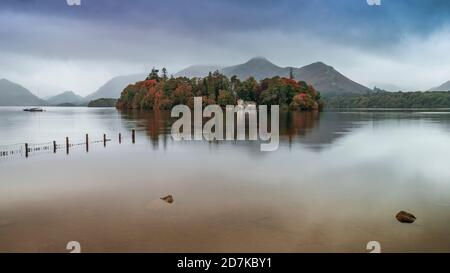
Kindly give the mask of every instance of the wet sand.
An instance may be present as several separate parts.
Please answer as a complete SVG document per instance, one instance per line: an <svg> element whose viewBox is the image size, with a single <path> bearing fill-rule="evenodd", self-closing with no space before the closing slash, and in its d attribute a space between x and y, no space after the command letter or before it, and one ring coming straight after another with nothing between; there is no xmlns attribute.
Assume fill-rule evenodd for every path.
<svg viewBox="0 0 450 273"><path fill-rule="evenodd" d="M352 192L330 185L327 190L321 182L312 181L299 183L284 176L275 183L266 183L250 178L237 178L233 175L222 174L219 180L214 172L196 173L185 175L181 172L163 176L149 167L147 178L129 177L129 173L120 174L116 171L117 176L115 180L100 177L82 181L77 177L63 179L64 173L54 174L51 182L40 182L41 186L32 191L15 184L2 191L0 226L0 252L66 252L65 245L70 241L80 241L83 252L366 252L366 243L373 240L380 241L383 251L396 252L449 251L450 236L448 206L427 203L423 200L396 201L398 196L377 196L376 188L372 195L369 190L363 194L357 186ZM416 214L418 221L410 225L398 223L394 216L397 210L406 208ZM173 194L174 203L170 204L159 199L168 194ZM132 174L145 166L143 165L128 169ZM70 159L62 162L60 169L71 164ZM46 164L41 162L36 170L42 171ZM371 203L378 198L381 202L377 204ZM88 167L87 162L78 168ZM111 162L115 158L108 156ZM36 172L31 170L28 175Z"/></svg>

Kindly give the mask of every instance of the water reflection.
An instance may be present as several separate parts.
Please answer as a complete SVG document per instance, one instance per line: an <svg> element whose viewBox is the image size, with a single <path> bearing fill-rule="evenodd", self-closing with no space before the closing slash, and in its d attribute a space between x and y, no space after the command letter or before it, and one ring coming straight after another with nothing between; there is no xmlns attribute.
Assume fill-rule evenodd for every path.
<svg viewBox="0 0 450 273"><path fill-rule="evenodd" d="M391 124L398 123L404 124L410 122L418 123L416 121L432 124L436 124L450 130L450 112L446 111L433 112L427 111L386 111L354 110L355 111L337 112L296 112L288 111L280 113L280 145L287 145L291 148L295 146L294 144L301 144L306 148L313 151L319 152L326 148L329 148L340 139L345 137L355 132L361 127L374 128L380 125L385 125L386 121ZM145 134L152 144L154 148L158 148L161 142L163 149L167 148L168 142L172 141L170 135L172 123L177 119L170 117L170 111L142 111L131 110L119 112L121 119L125 120L129 131L134 127ZM245 141L242 146L252 149L259 149L259 142ZM230 141L214 141L210 144L217 145L226 145ZM234 141L232 145L240 145L241 143Z"/></svg>
<svg viewBox="0 0 450 273"><path fill-rule="evenodd" d="M91 109L87 108L49 108L43 113L27 113L16 107L0 107L0 145L6 145L22 143L45 143L55 141L59 144L64 144L66 136L74 143L84 143L85 134L89 134L93 139L101 139L104 134L115 139L121 132L126 139L134 127L141 136L140 141L146 138L153 149L166 149L171 145L175 145L170 133L172 124L176 119L170 117L170 111L118 111L112 108ZM280 146L285 146L293 150L298 146L314 152L320 152L339 144L339 141L361 130L373 130L380 126L436 125L444 130L450 131L450 112L442 110L438 111L391 111L355 110L339 112L280 112ZM209 143L205 141L200 143L213 149L217 147L221 149L230 148L230 144L236 148L241 148L255 154L259 154L261 142L257 141L213 141ZM198 145L198 142L191 141L191 143L182 142L183 145Z"/></svg>
<svg viewBox="0 0 450 273"><path fill-rule="evenodd" d="M354 129L363 125L363 123L354 122L356 117L347 115L337 115L333 113L305 112L289 112L280 112L280 141L286 143L291 147L294 143L303 144L312 149L319 150L323 148L328 144L332 144L335 140L350 132ZM144 132L154 147L158 147L161 141L163 144L163 148L167 148L167 143L170 139L171 126L175 119L170 117L170 112L166 111L122 111L120 114L121 118L127 121L128 129L135 127ZM259 143L255 142L245 141L245 147L259 148ZM227 143L229 141L213 141L212 143L218 145ZM235 140L232 145L240 145Z"/></svg>

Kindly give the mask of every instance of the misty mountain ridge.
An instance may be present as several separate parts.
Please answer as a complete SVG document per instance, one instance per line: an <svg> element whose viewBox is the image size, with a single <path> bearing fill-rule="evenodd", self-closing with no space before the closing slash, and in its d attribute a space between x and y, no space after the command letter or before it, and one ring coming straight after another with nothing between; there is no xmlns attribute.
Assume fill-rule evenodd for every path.
<svg viewBox="0 0 450 273"><path fill-rule="evenodd" d="M429 89L429 91L450 91L450 81L448 81L446 82L441 85L440 86Z"/></svg>
<svg viewBox="0 0 450 273"><path fill-rule="evenodd" d="M33 94L26 88L18 84L5 79L0 79L0 106L42 106L46 104L46 102Z"/></svg>
<svg viewBox="0 0 450 273"><path fill-rule="evenodd" d="M147 76L147 74L131 74L133 75L116 76L109 80L96 91L93 93L85 97L85 101L89 101L102 98L111 98L118 99L120 96L124 88L133 83L144 80Z"/></svg>
<svg viewBox="0 0 450 273"><path fill-rule="evenodd" d="M209 73L217 70L221 70L223 68L222 66L212 65L192 65L174 74L174 77L186 77L191 78L198 77L196 78L203 77Z"/></svg>
<svg viewBox="0 0 450 273"><path fill-rule="evenodd" d="M323 94L328 95L334 95L351 93L364 94L372 91L372 90L348 78L330 66L322 62L317 62L298 68L292 67L279 67L263 57L257 57L251 59L244 63L225 67L217 65L192 65L174 74L175 78L183 76L191 78L196 77L206 77L209 73L217 70L228 77L237 76L239 79L244 80L250 77L260 80L277 76L284 77L289 77L292 68L292 73L295 79L304 81L312 85ZM45 100L41 99L25 88L18 84L5 79L0 79L0 106L38 106L68 104L81 105L93 100L103 98L111 98L115 99L119 98L124 88L133 83L144 80L148 75L144 73L113 77L109 80L96 91L85 97L76 94L72 91L67 91L57 95L49 97ZM437 87L432 88L428 91L450 91L450 81L447 82ZM384 90L392 91L396 91L393 84L391 88L387 88Z"/></svg>
<svg viewBox="0 0 450 273"><path fill-rule="evenodd" d="M229 77L236 76L242 80L253 77L257 80L261 80L265 78L271 78L276 76L285 77L289 77L291 69L295 79L304 81L312 85L323 94L357 93L363 94L371 91L370 89L346 77L337 71L333 67L321 62L317 62L300 68L290 67L281 67L274 64L265 58L263 57L255 57L244 63L219 69L219 72ZM193 74L188 67L175 75L184 76ZM207 76L209 72L203 71L202 77Z"/></svg>
<svg viewBox="0 0 450 273"><path fill-rule="evenodd" d="M287 77L289 74L289 68L283 68L276 65L272 63L263 57L256 57L242 64L226 67L218 71L229 77L236 76L240 79L244 80L250 77L253 77L258 80L261 80L265 78L271 78L275 76Z"/></svg>
<svg viewBox="0 0 450 273"><path fill-rule="evenodd" d="M133 75L117 76L109 80L96 91L93 93L85 97L76 94L72 91L68 91L52 96L47 97L45 100L38 97L29 90L18 84L5 79L0 79L0 106L43 106L54 105L52 106L61 105L84 105L93 100L103 98L111 98L115 99L119 98L122 91L129 84L144 80L148 74L131 74Z"/></svg>
<svg viewBox="0 0 450 273"><path fill-rule="evenodd" d="M50 104L52 105L67 104L71 104L78 105L83 103L87 100L81 96L76 94L72 91L66 91L62 93L51 97L45 100Z"/></svg>
<svg viewBox="0 0 450 273"><path fill-rule="evenodd" d="M372 83L371 86L373 86L373 89L379 89L390 92L396 92L400 91L404 92L412 90L414 90L414 88L402 86L397 85L393 84L385 83Z"/></svg>

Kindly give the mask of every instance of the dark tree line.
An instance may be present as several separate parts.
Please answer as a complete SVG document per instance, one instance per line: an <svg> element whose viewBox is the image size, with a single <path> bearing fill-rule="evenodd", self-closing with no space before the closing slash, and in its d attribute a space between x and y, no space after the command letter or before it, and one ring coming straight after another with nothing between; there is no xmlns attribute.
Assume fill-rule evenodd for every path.
<svg viewBox="0 0 450 273"><path fill-rule="evenodd" d="M351 94L335 96L324 97L325 104L327 108L450 108L450 92L426 91L428 92L391 92L379 91L377 92L372 92L361 95Z"/></svg>

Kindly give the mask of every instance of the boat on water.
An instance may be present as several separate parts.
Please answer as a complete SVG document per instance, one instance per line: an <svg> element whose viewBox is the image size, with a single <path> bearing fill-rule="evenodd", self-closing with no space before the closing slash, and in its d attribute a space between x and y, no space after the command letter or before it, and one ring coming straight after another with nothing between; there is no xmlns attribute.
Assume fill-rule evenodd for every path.
<svg viewBox="0 0 450 273"><path fill-rule="evenodd" d="M27 108L23 109L23 111L32 112L44 112L44 111L43 109L38 107L33 107L35 108Z"/></svg>

